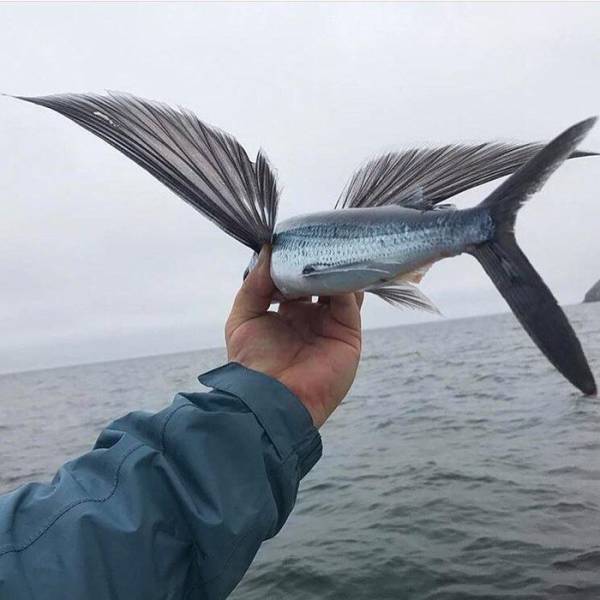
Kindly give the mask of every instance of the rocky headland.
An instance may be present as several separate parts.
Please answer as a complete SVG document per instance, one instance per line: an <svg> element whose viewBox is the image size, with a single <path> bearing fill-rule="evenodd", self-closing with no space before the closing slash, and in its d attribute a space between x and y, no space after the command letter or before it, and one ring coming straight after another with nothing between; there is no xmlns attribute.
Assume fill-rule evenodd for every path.
<svg viewBox="0 0 600 600"><path fill-rule="evenodd" d="M592 302L596 302L600 301L600 279L596 284L591 287L585 295L583 302L586 303Z"/></svg>

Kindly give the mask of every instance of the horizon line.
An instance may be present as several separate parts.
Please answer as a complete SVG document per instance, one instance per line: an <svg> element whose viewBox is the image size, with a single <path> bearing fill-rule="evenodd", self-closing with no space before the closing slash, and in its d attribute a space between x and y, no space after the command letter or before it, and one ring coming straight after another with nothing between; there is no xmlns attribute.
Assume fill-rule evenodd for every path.
<svg viewBox="0 0 600 600"><path fill-rule="evenodd" d="M162 357L225 349L224 345L219 346L207 346L163 353L155 353L144 355L137 355L124 358L115 358L104 360L98 360L86 361L79 363L69 363L52 366L37 368L29 368L13 371L0 371L0 378L7 376L72 368L138 360ZM420 326L435 326L441 323L477 319L509 314L515 316L509 309L505 311L457 317L443 318L443 320L432 320L413 323L406 323L390 326L380 326L363 329L363 333L401 328L408 328ZM595 302L591 302L579 301L581 302L570 304L561 304L562 307L578 306L588 304L592 304Z"/></svg>

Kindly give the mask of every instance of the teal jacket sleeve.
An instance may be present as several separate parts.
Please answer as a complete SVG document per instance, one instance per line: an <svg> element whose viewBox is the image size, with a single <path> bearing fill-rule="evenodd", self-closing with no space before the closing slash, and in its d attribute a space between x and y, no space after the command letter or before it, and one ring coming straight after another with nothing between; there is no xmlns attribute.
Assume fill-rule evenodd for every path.
<svg viewBox="0 0 600 600"><path fill-rule="evenodd" d="M274 379L232 363L199 377L213 392L177 395L169 407L155 414L135 412L115 421L103 431L92 451L63 466L50 484L28 484L0 498L0 599L87 600L224 599L242 578L262 542L278 533L293 507L300 480L321 456L321 440L306 409L288 389Z"/></svg>

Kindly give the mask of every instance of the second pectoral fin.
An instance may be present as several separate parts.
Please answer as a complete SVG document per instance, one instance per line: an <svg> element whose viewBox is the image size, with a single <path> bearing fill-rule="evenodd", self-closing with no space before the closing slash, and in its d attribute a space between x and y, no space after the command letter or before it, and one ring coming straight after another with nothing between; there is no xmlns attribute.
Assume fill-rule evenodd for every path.
<svg viewBox="0 0 600 600"><path fill-rule="evenodd" d="M407 282L402 283L395 283L387 285L376 286L365 290L367 292L376 295L390 304L399 307L406 307L418 310L422 310L433 313L441 314L439 310L427 296L417 287Z"/></svg>

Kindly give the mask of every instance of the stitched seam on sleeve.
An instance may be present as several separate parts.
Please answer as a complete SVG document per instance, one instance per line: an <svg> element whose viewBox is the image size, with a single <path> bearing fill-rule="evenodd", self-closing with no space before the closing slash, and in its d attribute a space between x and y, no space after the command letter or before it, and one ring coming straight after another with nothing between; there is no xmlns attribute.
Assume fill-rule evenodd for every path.
<svg viewBox="0 0 600 600"><path fill-rule="evenodd" d="M162 427L161 434L161 452L168 461L166 443L166 430L170 421L175 414L181 410L187 408L201 411L202 409L195 404L188 401L188 404L184 404L180 406L171 413L165 421ZM192 545L200 557L204 557L204 553L200 548L194 536L190 536ZM194 529L183 512L180 517L185 521L189 531Z"/></svg>
<svg viewBox="0 0 600 600"><path fill-rule="evenodd" d="M247 538L256 532L264 523L260 523L250 529L245 535L234 544L218 573L206 578L199 575L200 582L205 585L222 577L233 558L237 550ZM307 437L313 443L314 438L318 436L318 432L311 432L310 436L305 436L291 447L290 451L281 464L281 469L284 470L291 459L296 458L300 463L300 457L298 453L299 448L307 443ZM162 427L161 434L161 448L162 452L167 453L166 444L166 430L170 421L176 413L185 408L190 408L200 410L200 407L186 399L187 403L180 406L171 413L165 421ZM253 410L246 404L242 398L226 390L218 390L236 397L245 406L249 409L249 412L266 435L269 442L277 452L277 448L267 431ZM193 583L184 594L184 598L190 598L192 592L202 589L198 583ZM261 505L258 512L262 513L267 505L274 500L270 494ZM192 545L198 550L195 540Z"/></svg>
<svg viewBox="0 0 600 600"><path fill-rule="evenodd" d="M166 453L166 447L165 443L166 439L166 429L169 423L175 414L181 410L185 408L194 408L198 410L202 410L200 408L186 399L187 403L180 406L173 410L165 420L161 429L160 440L161 447L160 450L162 453Z"/></svg>
<svg viewBox="0 0 600 600"><path fill-rule="evenodd" d="M219 572L205 579L201 577L201 579L205 584L213 581L221 577L227 568L239 546L253 533L263 524L261 523L251 528L241 539L240 538L234 546L225 560L222 567ZM258 512L261 513L269 502L273 501L272 492L261 506ZM290 458L294 458L294 455L290 455L281 465L282 470L284 470Z"/></svg>
<svg viewBox="0 0 600 600"><path fill-rule="evenodd" d="M240 539L234 545L224 562L221 569L215 574L207 578L199 577L202 585L206 585L222 577L226 571L235 554L238 549L249 536L257 531L262 523L252 528ZM308 438L311 442L311 446L314 442L313 440L319 436L318 431L312 431L309 436L305 437L294 444L287 456L281 463L281 469L284 470L291 459L296 458L300 465L301 460L298 451L302 445L306 444ZM269 442L277 452L277 449L266 429L262 424L252 409L248 407L259 425L266 435ZM193 592L201 590L202 586L198 583L193 583L184 594L184 599L189 599ZM259 512L261 514L265 507L273 500L272 496L267 497L260 507ZM238 397L245 406L243 398ZM228 392L226 390L219 390Z"/></svg>
<svg viewBox="0 0 600 600"><path fill-rule="evenodd" d="M88 502L93 503L102 503L110 499L116 491L118 485L121 468L127 458L145 444L139 443L128 451L119 463L115 472L112 489L105 497L99 498L93 498L89 497L78 500L66 506L57 514L44 526L36 533L31 536L22 546L12 546L0 551L0 558L5 555L11 553L16 553L24 551L41 538L57 521L71 510L77 506Z"/></svg>

